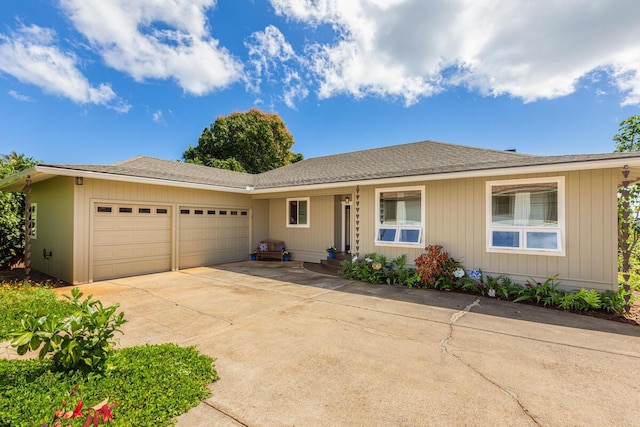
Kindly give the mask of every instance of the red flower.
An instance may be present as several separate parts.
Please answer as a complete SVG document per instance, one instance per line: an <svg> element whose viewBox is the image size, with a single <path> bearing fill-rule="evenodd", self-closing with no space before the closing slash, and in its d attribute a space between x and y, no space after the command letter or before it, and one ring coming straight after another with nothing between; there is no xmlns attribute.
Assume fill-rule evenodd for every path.
<svg viewBox="0 0 640 427"><path fill-rule="evenodd" d="M69 411L64 414L63 419L76 418L78 418L83 416L82 410L82 406L83 404L82 400L79 400L77 405L74 411Z"/></svg>

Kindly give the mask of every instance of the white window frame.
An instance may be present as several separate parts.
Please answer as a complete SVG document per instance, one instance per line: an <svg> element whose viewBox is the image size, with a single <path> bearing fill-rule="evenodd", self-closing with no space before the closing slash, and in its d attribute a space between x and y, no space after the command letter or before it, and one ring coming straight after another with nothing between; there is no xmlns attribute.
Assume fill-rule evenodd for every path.
<svg viewBox="0 0 640 427"><path fill-rule="evenodd" d="M566 252L565 199L565 176L557 176L555 177L547 177L488 181L486 183L486 252L499 253L556 256L565 256ZM536 183L556 183L557 187L557 211L558 221L557 226L547 226L543 227L529 226L498 226L492 224L492 216L493 212L492 199L492 190L494 186L535 184ZM527 235L532 232L556 233L557 237L558 249L527 248ZM492 246L494 232L518 232L518 247L514 247Z"/></svg>
<svg viewBox="0 0 640 427"><path fill-rule="evenodd" d="M310 197L299 197L295 198L286 198L286 217L285 219L287 228L310 228L310 213L311 209L310 202ZM290 214L290 204L294 201L298 202L305 201L307 205L307 219L306 224L299 224L299 216L297 219L298 223L292 225L290 222L291 215Z"/></svg>
<svg viewBox="0 0 640 427"><path fill-rule="evenodd" d="M384 187L375 189L375 215L376 219L374 241L375 246L407 247L408 248L424 247L425 236L425 213L426 209L425 186L409 186L405 187ZM382 193L389 192L402 192L404 191L420 191L421 224L403 225L385 225L380 223L380 197ZM402 230L418 230L419 234L417 243L399 241ZM396 233L394 241L388 241L378 240L381 229L395 229Z"/></svg>
<svg viewBox="0 0 640 427"><path fill-rule="evenodd" d="M30 206L31 213L30 218L31 216L30 238L37 241L38 218L38 214L37 203L31 203Z"/></svg>

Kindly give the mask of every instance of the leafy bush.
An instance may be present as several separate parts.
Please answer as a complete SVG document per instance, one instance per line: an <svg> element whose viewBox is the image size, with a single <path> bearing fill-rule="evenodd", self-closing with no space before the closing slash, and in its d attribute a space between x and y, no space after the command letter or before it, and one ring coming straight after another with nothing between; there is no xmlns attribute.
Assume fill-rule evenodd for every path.
<svg viewBox="0 0 640 427"><path fill-rule="evenodd" d="M108 395L111 402L118 402L112 409L114 420L107 425L114 426L146 426L173 425L177 417L211 394L206 385L218 379L212 358L199 354L194 347L184 348L171 344L141 346L116 350L111 353L108 364L110 368L101 376L89 378L80 371L57 372L51 360L0 360L0 426L31 427L51 421L52 410L63 406L63 401L68 401L70 407L75 407L77 400L71 400L68 392L78 385L77 398L87 402L100 402Z"/></svg>
<svg viewBox="0 0 640 427"><path fill-rule="evenodd" d="M600 295L601 305L601 309L609 312L616 313L620 313L624 311L626 305L625 296L630 292L625 291L622 286L619 286L618 292L609 290L606 291ZM633 304L635 298L632 294L629 304Z"/></svg>
<svg viewBox="0 0 640 427"><path fill-rule="evenodd" d="M584 311L592 309L593 310L601 308L600 293L594 290L587 290L583 288L579 290L565 295L559 304L561 308L566 309L582 310Z"/></svg>
<svg viewBox="0 0 640 427"><path fill-rule="evenodd" d="M556 306L561 304L566 293L563 291L556 289L558 285L552 276L543 283L537 282L530 279L522 286L513 302L532 302L538 305L551 306Z"/></svg>
<svg viewBox="0 0 640 427"><path fill-rule="evenodd" d="M35 312L39 308L44 312L60 317L65 317L69 315L73 312L73 307L68 301L59 299L50 288L36 284L32 285L27 282L5 282L0 285L0 323L0 340L4 340L8 338L10 332L18 330L21 324L20 321L27 312Z"/></svg>
<svg viewBox="0 0 640 427"><path fill-rule="evenodd" d="M48 313L40 307L36 312L27 313L21 321L21 330L11 333L14 338L10 345L17 348L18 354L22 355L29 351L37 350L42 345L38 357L42 359L48 354L52 352L52 360L57 368L65 370L79 369L88 372L103 370L109 353L113 346L112 338L116 332L121 332L120 328L126 321L123 313L115 314L119 304L106 307L98 300L92 300L92 294L81 301L82 294L78 288L73 288L71 297L65 296L73 307L73 314L64 318L54 314Z"/></svg>
<svg viewBox="0 0 640 427"><path fill-rule="evenodd" d="M376 253L372 253L359 258L355 257L351 260L346 260L342 262L342 267L340 271L340 275L345 278L363 281L375 284L402 285L411 287L420 282L420 278L416 273L414 269L405 267L406 261L406 255L402 255L388 262L384 256Z"/></svg>
<svg viewBox="0 0 640 427"><path fill-rule="evenodd" d="M24 250L25 195L19 192L13 193L0 191L0 269L6 269L10 267L22 258ZM0 180L30 167L40 162L33 158L12 151L10 154L0 154Z"/></svg>
<svg viewBox="0 0 640 427"><path fill-rule="evenodd" d="M450 257L448 253L443 251L442 245L430 245L424 248L426 253L421 255L415 260L416 270L423 282L427 286L431 286L435 285L437 281L444 282L448 280L452 281L454 271L462 266L461 264ZM438 287L444 287L440 283Z"/></svg>

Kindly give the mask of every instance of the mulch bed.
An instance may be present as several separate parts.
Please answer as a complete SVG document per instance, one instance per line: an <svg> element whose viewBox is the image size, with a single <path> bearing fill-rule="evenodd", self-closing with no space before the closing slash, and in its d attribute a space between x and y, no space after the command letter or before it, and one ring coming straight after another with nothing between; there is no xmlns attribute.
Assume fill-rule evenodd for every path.
<svg viewBox="0 0 640 427"><path fill-rule="evenodd" d="M634 291L635 298L635 302L628 312L622 314L591 310L585 311L567 310L573 313L624 323L640 326L640 292ZM59 287L70 286L70 284L42 273L32 270L30 276L32 282L45 284L54 287ZM0 281L17 282L23 282L26 278L26 274L23 268L15 268L11 270L0 270Z"/></svg>

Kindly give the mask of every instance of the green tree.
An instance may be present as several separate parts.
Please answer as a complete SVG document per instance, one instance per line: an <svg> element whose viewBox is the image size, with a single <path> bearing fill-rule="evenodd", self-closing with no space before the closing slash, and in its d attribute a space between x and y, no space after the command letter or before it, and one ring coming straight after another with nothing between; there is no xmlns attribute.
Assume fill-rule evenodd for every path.
<svg viewBox="0 0 640 427"><path fill-rule="evenodd" d="M24 194L20 193L12 193L0 191L0 269L6 269L13 265L22 258L24 249L24 225L25 201ZM39 163L39 161L14 151L6 155L0 155L0 180L30 167Z"/></svg>
<svg viewBox="0 0 640 427"><path fill-rule="evenodd" d="M619 226L618 235L618 245L621 264L620 269L625 272L629 270L630 260L634 253L640 238L640 184L633 184L619 192L618 199L618 222ZM613 138L616 144L615 148L615 152L625 152L640 151L640 116L632 116L620 122L619 131Z"/></svg>
<svg viewBox="0 0 640 427"><path fill-rule="evenodd" d="M290 152L295 140L292 135L287 129L283 121L277 114L265 113L255 107L245 112L235 112L226 116L219 116L209 127L204 129L195 147L189 146L183 154L183 158L186 162L249 173L259 173L278 168L303 159L302 154Z"/></svg>

